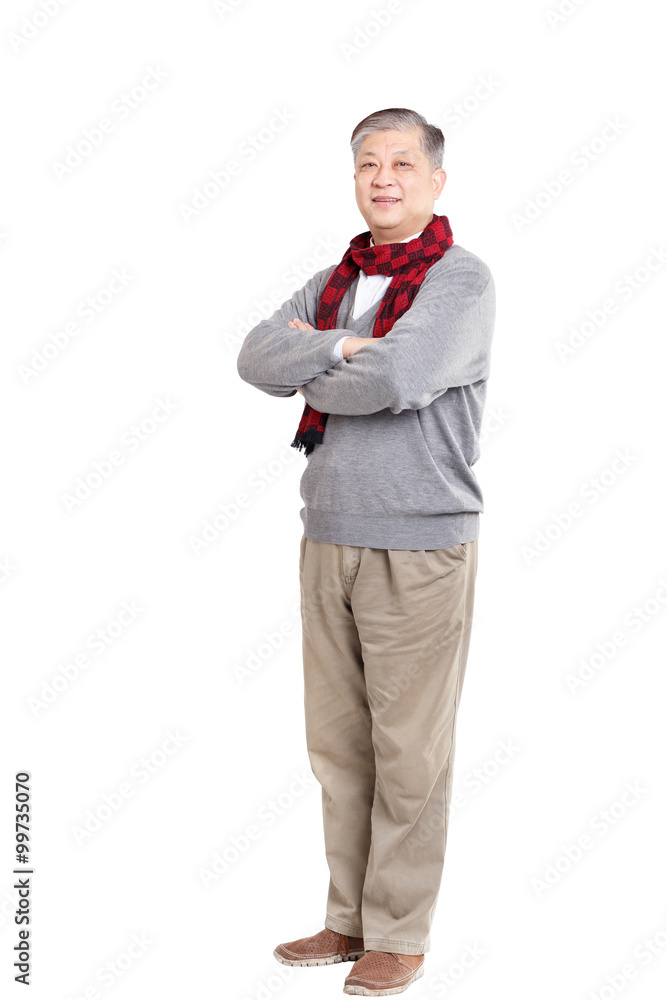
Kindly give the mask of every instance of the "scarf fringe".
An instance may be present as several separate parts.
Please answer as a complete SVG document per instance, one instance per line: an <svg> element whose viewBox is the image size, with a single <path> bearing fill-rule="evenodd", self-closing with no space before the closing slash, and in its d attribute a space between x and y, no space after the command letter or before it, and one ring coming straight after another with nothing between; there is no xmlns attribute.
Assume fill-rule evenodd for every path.
<svg viewBox="0 0 667 1000"><path fill-rule="evenodd" d="M311 428L303 432L301 436L296 435L290 445L298 450L303 450L307 458L314 449L315 444L321 443L323 439L323 431L319 431Z"/></svg>

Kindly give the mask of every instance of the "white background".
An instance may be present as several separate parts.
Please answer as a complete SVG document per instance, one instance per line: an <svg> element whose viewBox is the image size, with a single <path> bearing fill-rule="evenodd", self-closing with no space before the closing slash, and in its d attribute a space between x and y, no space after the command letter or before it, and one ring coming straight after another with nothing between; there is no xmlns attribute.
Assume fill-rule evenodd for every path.
<svg viewBox="0 0 667 1000"><path fill-rule="evenodd" d="M0 260L3 329L0 560L3 778L0 835L0 971L6 995L24 995L14 978L13 781L17 770L32 772L32 994L35 998L338 997L350 966L289 970L272 959L274 945L321 929L328 879L322 841L320 793L308 766L303 721L298 570L303 454L290 447L304 399L268 397L240 380L235 364L244 331L257 322L271 295L283 302L313 271L339 261L351 237L367 229L354 200L349 134L367 113L393 105L415 108L444 130L447 183L435 210L450 219L456 241L488 263L497 285L497 316L482 457L475 469L484 495L473 637L458 722L455 787L465 804L453 810L444 875L424 978L409 989L417 997L656 1000L667 983L665 730L664 327L664 47L653 4L565 0L559 21L556 3L315 2L247 0L218 4L149 0L48 3L6 0L2 9L2 190ZM186 218L198 188L235 158L241 169ZM72 507L65 500L115 450L123 461ZM268 125L278 108L290 121L250 159L243 145ZM113 127L87 150L83 140L106 117ZM226 871L203 885L217 853L230 861ZM584 324L578 346L563 359L557 350ZM587 679L574 690L567 684L593 656ZM493 761L502 741L516 748L503 764ZM89 296L98 309L90 323L79 309ZM98 628L107 639L101 654L89 645ZM313 267L313 252L324 242L334 248ZM205 546L192 543L218 515ZM373 12L392 13L380 29Z"/></svg>

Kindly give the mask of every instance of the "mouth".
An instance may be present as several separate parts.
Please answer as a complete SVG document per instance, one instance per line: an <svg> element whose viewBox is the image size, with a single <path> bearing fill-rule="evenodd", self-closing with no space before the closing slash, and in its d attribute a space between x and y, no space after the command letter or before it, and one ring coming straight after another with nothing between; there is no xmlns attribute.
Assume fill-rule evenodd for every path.
<svg viewBox="0 0 667 1000"><path fill-rule="evenodd" d="M372 201L377 204L394 204L398 203L401 199L393 198L382 197L372 198Z"/></svg>

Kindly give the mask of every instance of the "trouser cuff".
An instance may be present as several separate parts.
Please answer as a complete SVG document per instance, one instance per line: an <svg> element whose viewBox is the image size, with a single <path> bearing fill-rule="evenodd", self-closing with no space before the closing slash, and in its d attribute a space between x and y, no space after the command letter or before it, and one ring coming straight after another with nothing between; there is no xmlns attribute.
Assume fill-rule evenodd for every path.
<svg viewBox="0 0 667 1000"><path fill-rule="evenodd" d="M365 950L373 950L391 952L395 952L399 954L413 955L418 956L424 954L429 950L428 942L418 943L402 940L363 936Z"/></svg>
<svg viewBox="0 0 667 1000"><path fill-rule="evenodd" d="M337 933L345 934L349 936L363 938L363 930L361 924L356 924L348 920L332 917L327 913L325 920L325 927Z"/></svg>

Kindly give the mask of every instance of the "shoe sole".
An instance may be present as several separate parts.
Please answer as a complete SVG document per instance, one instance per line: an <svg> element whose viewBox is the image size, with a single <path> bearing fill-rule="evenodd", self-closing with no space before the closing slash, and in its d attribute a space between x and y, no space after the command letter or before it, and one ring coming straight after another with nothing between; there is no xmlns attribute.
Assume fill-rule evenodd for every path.
<svg viewBox="0 0 667 1000"><path fill-rule="evenodd" d="M314 959L307 959L287 960L276 951L274 950L273 955L280 963L290 966L306 967L311 966L323 966L332 964L336 964L347 961L356 961L364 955L365 951L356 952L352 952L345 956L335 955L326 958Z"/></svg>
<svg viewBox="0 0 667 1000"><path fill-rule="evenodd" d="M405 991L410 985L423 976L424 972L424 966L422 965L407 984L397 987L378 990L356 985L345 985L343 989L344 993L353 995L372 996L381 996L394 995Z"/></svg>

